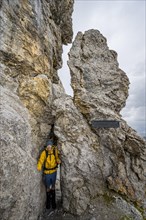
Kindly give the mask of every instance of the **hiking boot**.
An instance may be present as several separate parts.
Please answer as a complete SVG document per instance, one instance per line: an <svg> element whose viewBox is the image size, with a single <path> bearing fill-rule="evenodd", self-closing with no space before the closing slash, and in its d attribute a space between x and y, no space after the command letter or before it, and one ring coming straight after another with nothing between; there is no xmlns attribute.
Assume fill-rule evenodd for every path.
<svg viewBox="0 0 146 220"><path fill-rule="evenodd" d="M49 192L47 192L47 196L46 205L46 209L50 209L50 205L51 197L51 193Z"/></svg>
<svg viewBox="0 0 146 220"><path fill-rule="evenodd" d="M55 190L51 190L52 198L52 208L55 209L56 209L56 199Z"/></svg>

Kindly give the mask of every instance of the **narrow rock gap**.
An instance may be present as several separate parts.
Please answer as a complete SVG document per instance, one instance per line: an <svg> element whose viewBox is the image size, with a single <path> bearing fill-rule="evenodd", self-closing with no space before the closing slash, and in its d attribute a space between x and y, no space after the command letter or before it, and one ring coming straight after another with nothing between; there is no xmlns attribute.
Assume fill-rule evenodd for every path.
<svg viewBox="0 0 146 220"><path fill-rule="evenodd" d="M58 75L60 79L67 94L73 96L73 90L71 86L71 78L69 68L67 64L68 58L68 53L70 49L71 45L71 44L67 46L63 46L63 52L62 57L63 63L62 68L58 71Z"/></svg>
<svg viewBox="0 0 146 220"><path fill-rule="evenodd" d="M54 219L55 216L59 214L57 213L61 210L62 206L62 198L60 178L60 166L59 164L57 171L57 176L55 189L56 191L56 201L57 207L54 211L51 207L51 209L46 209L44 206L44 210L40 217L37 219L41 220ZM59 151L58 144L58 139L54 132L54 124L52 124L51 127L50 133L48 134L48 138L46 139L50 140L50 138L53 142L53 145L57 146L57 147Z"/></svg>

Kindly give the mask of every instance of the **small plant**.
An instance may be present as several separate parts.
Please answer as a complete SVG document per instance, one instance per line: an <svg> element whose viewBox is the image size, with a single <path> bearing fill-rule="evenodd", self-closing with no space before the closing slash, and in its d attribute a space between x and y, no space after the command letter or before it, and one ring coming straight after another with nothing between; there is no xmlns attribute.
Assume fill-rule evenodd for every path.
<svg viewBox="0 0 146 220"><path fill-rule="evenodd" d="M106 203L109 204L113 203L115 199L110 195L106 193L106 194L103 195L103 197Z"/></svg>

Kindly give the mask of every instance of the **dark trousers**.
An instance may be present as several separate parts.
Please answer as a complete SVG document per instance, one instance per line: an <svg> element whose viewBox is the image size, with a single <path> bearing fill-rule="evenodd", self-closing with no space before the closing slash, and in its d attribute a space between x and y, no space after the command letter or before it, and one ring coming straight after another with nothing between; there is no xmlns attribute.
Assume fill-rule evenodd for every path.
<svg viewBox="0 0 146 220"><path fill-rule="evenodd" d="M56 195L55 190L49 190L51 191L47 192L47 199L46 204L46 208L49 209L51 208L51 204L53 209L56 209Z"/></svg>

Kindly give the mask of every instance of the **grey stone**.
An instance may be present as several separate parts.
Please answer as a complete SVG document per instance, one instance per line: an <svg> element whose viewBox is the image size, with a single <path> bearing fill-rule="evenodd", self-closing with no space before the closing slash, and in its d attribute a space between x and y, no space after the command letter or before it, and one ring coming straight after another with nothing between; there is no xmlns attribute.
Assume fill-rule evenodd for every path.
<svg viewBox="0 0 146 220"><path fill-rule="evenodd" d="M51 106L53 98L59 94L59 90L63 92L64 90L57 74L57 70L62 67L62 44L70 43L72 38L72 21L71 16L73 8L73 0L64 0L57 3L57 1L39 1L41 0L19 1L15 0L13 1L1 1L0 6L0 16L1 20L0 25L0 50L1 100L1 151L0 155L1 159L0 182L1 186L0 191L1 206L0 211L0 219L5 220L25 220L36 220L43 209L45 204L45 189L42 182L42 174L37 171L36 167L39 154L46 142L54 120L51 114ZM55 21L59 18L59 24ZM53 14L53 9L57 14ZM52 88L55 83L55 89Z"/></svg>
<svg viewBox="0 0 146 220"><path fill-rule="evenodd" d="M66 209L73 213L81 214L86 210L92 198L98 195L104 194L108 191L112 194L114 191L118 194L127 198L145 209L145 197L144 193L145 187L145 174L146 142L141 138L137 134L133 129L129 127L125 121L121 118L120 111L125 105L128 94L128 89L129 81L125 73L119 67L117 60L117 53L109 49L107 45L106 40L98 30L88 30L83 35L80 31L76 37L69 54L69 59L68 64L70 68L72 87L74 91L73 101L77 109L74 108L70 99L61 100L61 107L59 102L55 101L56 113L56 130L56 134L65 145L62 149L64 162L62 168L62 179L63 185L70 178L69 182L71 187L69 185L63 186L63 198ZM93 120L113 120L120 121L120 128L101 128L95 129L91 126ZM80 180L74 181L74 176L82 180L82 188L74 191L74 187ZM66 199L69 194L70 199L70 204L68 203L69 199ZM66 195L67 187L69 191ZM82 199L84 194L84 199Z"/></svg>
<svg viewBox="0 0 146 220"><path fill-rule="evenodd" d="M36 170L36 162L33 158L31 154L31 150L33 145L31 138L31 128L28 122L29 115L27 110L25 109L20 100L19 97L10 90L6 88L1 87L1 132L1 162L0 177L1 175L0 183L1 187L0 196L1 205L0 216L2 220L10 219L8 220L17 219L35 219L41 210L41 206L39 194L41 193L41 189L39 181L40 177L39 173ZM34 210L34 207L37 207L37 210Z"/></svg>

